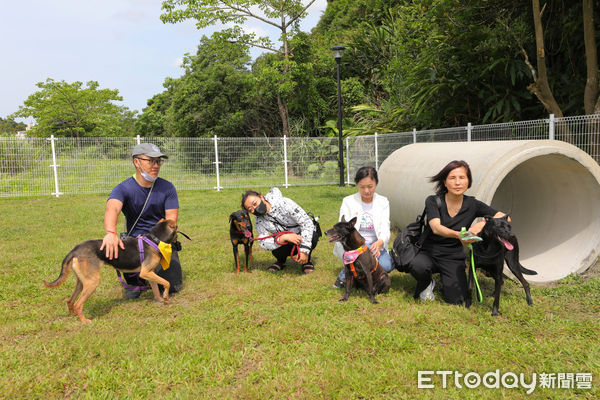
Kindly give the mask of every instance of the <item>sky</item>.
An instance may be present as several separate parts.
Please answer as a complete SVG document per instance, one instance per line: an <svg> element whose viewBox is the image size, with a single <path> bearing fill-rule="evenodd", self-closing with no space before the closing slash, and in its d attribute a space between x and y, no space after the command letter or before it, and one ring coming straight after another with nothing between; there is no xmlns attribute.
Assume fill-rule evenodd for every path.
<svg viewBox="0 0 600 400"><path fill-rule="evenodd" d="M194 54L203 35L210 36L217 28L198 30L192 20L176 24L163 24L160 19L161 0L22 0L5 2L0 13L0 46L3 56L0 65L0 117L4 118L18 109L29 95L38 90L36 84L50 78L58 81L79 82L98 81L100 88L117 89L124 100L118 104L140 112L146 105L147 100L164 89L162 85L166 77L176 78L182 75L180 64L186 53ZM317 24L327 5L327 0L317 0L308 10L308 16L302 21L301 30L308 32ZM260 34L268 34L273 41L277 39L277 31L266 31L264 25L248 20L244 29ZM261 53L258 49L251 52L254 58ZM17 119L26 122L32 121Z"/></svg>

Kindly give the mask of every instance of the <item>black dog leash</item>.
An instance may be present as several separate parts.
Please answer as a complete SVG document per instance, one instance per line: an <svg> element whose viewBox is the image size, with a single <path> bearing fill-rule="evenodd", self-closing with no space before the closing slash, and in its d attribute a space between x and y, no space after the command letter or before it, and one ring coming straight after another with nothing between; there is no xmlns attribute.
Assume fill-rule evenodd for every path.
<svg viewBox="0 0 600 400"><path fill-rule="evenodd" d="M189 240L192 241L192 240L189 236L184 233L180 231L177 232L182 235Z"/></svg>

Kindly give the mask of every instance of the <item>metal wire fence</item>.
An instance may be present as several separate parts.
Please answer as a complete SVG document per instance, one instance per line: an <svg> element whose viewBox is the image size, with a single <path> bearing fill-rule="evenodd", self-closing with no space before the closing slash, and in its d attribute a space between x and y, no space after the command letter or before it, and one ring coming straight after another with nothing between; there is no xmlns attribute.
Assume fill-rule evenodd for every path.
<svg viewBox="0 0 600 400"><path fill-rule="evenodd" d="M346 138L346 163L348 167L346 173L346 183L353 183L352 179L357 169L363 166L371 166L378 168L388 155L397 149L407 144L429 142L484 141L513 140L539 140L546 139L566 141L578 147L589 154L596 162L600 162L600 114L582 116L557 118L552 115L547 119L475 126L470 124L462 127L396 133Z"/></svg>
<svg viewBox="0 0 600 400"><path fill-rule="evenodd" d="M103 137L99 138L0 138L0 197L65 195L70 194L107 193L116 185L134 172L131 160L131 151L134 145L141 142L156 143L170 158L161 169L161 177L173 182L178 190L238 188L335 184L339 183L338 150L338 138L286 138L146 138L142 137L126 138ZM600 158L600 114L556 119L551 116L547 119L509 123L461 127L364 136L347 137L344 144L345 176L346 183L352 184L356 169L366 165L378 167L394 150L412 143L461 141L555 139L572 143L588 153L598 162Z"/></svg>

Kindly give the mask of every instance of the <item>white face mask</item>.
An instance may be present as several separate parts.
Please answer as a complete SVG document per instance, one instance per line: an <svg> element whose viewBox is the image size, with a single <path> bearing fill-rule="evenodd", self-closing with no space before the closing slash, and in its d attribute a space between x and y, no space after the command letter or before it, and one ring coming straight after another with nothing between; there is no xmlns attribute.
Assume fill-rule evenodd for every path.
<svg viewBox="0 0 600 400"><path fill-rule="evenodd" d="M152 183L154 183L155 182L157 178L154 177L149 174L150 173L145 172L141 166L141 162L138 161L138 167L141 173L141 176L146 180Z"/></svg>

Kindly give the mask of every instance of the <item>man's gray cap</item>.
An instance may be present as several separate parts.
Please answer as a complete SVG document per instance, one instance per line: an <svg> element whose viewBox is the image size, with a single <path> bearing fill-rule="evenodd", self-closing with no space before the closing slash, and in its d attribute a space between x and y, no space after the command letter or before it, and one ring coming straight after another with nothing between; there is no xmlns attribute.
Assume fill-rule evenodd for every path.
<svg viewBox="0 0 600 400"><path fill-rule="evenodd" d="M136 145L133 149L132 153L132 157L139 155L145 155L154 158L162 157L164 158L168 158L168 156L164 154L160 151L159 147L153 144L149 143L143 143Z"/></svg>

